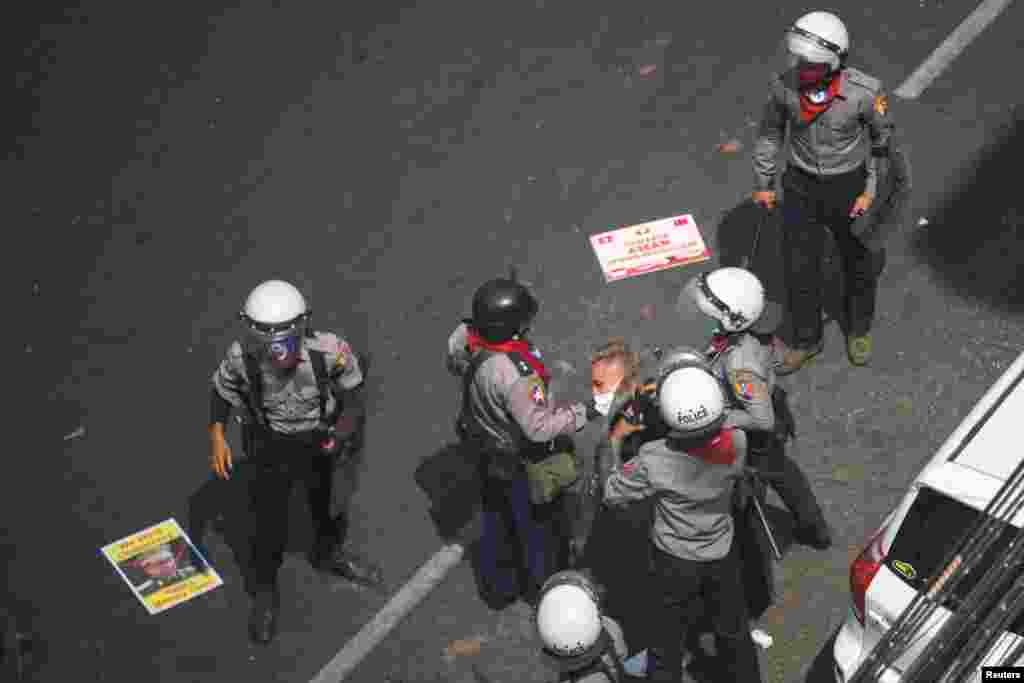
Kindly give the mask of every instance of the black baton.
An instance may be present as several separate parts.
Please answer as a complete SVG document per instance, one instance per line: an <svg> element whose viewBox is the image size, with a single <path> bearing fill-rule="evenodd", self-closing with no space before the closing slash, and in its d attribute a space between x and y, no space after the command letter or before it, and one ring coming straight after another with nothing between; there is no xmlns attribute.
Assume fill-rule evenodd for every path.
<svg viewBox="0 0 1024 683"><path fill-rule="evenodd" d="M761 218L758 222L755 232L752 246L750 254L741 262L741 267L749 271L751 263L755 260L759 244L761 233L768 218L771 212L770 208L764 208L761 212Z"/></svg>

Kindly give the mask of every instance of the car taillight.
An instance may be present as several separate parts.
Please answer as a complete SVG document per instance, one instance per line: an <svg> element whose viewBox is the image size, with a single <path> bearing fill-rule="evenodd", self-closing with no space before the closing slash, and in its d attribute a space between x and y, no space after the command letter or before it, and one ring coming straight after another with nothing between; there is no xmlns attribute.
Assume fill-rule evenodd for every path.
<svg viewBox="0 0 1024 683"><path fill-rule="evenodd" d="M884 546L885 528L883 527L874 536L859 556L855 559L850 568L850 587L855 615L862 626L864 625L865 599L867 591L871 582L878 572L885 557L886 550Z"/></svg>

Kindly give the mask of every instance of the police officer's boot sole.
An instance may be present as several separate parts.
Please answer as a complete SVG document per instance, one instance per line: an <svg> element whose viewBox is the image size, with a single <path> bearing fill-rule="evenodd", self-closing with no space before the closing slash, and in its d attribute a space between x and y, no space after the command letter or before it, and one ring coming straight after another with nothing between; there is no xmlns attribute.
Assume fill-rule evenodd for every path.
<svg viewBox="0 0 1024 683"><path fill-rule="evenodd" d="M249 619L249 636L251 641L260 645L266 645L273 641L277 634L277 627L279 611L279 596L275 593L257 593L254 597Z"/></svg>

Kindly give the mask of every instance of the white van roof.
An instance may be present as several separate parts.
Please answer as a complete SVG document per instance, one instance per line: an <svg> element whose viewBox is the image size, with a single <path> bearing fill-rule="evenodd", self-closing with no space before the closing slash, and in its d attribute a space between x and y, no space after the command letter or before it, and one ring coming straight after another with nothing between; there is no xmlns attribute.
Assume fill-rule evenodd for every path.
<svg viewBox="0 0 1024 683"><path fill-rule="evenodd" d="M961 465L973 468L1004 481L1008 480L1024 456L1024 449L1022 441L1024 437L1024 382L1017 381L1011 384L1008 390L991 415L960 452L954 455L951 459Z"/></svg>
<svg viewBox="0 0 1024 683"><path fill-rule="evenodd" d="M1002 485L1007 481L1024 458L1024 448L1020 445L1024 432L1024 353L1022 353L985 394L944 444L919 477L919 481L978 509L983 509Z"/></svg>

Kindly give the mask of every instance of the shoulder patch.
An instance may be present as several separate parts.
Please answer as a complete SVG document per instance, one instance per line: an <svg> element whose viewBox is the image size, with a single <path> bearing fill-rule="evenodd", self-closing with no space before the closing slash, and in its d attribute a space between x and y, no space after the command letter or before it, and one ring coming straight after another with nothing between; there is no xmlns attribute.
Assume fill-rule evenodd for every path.
<svg viewBox="0 0 1024 683"><path fill-rule="evenodd" d="M750 370L742 369L729 371L729 380L733 390L738 398L745 401L764 400L768 398L768 388L767 383Z"/></svg>
<svg viewBox="0 0 1024 683"><path fill-rule="evenodd" d="M729 371L729 378L732 383L757 381L757 376L751 371L747 369L737 369Z"/></svg>
<svg viewBox="0 0 1024 683"><path fill-rule="evenodd" d="M512 362L521 376L526 377L535 374L531 365L518 353L508 353L507 356Z"/></svg>
<svg viewBox="0 0 1024 683"><path fill-rule="evenodd" d="M883 95L875 97L874 109L877 114L881 116L885 116L888 111L888 97Z"/></svg>
<svg viewBox="0 0 1024 683"><path fill-rule="evenodd" d="M546 395L542 380L540 378L536 378L530 381L530 398L533 403L539 406L543 406L546 405Z"/></svg>

